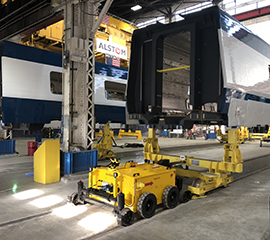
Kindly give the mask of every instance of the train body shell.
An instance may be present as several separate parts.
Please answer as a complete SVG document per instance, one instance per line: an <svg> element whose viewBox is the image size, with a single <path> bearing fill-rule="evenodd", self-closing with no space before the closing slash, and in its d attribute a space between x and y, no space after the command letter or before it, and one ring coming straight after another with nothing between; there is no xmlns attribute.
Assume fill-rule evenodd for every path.
<svg viewBox="0 0 270 240"><path fill-rule="evenodd" d="M49 123L53 120L61 120L62 98L62 55L57 53L47 51L14 43L6 41L1 44L1 67L0 71L1 89L1 102L2 122L6 124L44 124ZM121 96L125 96L124 89L127 82L127 69L120 68L96 62L95 67L95 115L97 123L104 124L110 121L124 124L126 122L125 111L125 99L117 99L109 98L109 91L114 91L113 84L121 85ZM110 89L106 89L107 84Z"/></svg>
<svg viewBox="0 0 270 240"><path fill-rule="evenodd" d="M132 39L130 65L127 92L127 104L130 114L141 114L146 124L159 124L163 121L172 124L181 124L188 128L192 127L193 123L226 125L231 126L245 126L264 125L269 123L270 115L270 83L269 76L270 54L270 46L262 39L250 31L243 25L218 7L214 6L185 16L185 20L165 25L158 24L134 31ZM179 66L181 64L190 66L189 71L181 70L169 72L158 72L160 70Z"/></svg>

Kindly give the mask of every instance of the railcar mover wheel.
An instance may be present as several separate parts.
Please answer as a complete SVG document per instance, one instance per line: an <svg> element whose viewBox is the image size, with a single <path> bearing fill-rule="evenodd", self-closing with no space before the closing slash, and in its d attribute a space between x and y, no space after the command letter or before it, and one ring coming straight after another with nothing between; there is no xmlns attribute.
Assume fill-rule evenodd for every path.
<svg viewBox="0 0 270 240"><path fill-rule="evenodd" d="M175 208L178 205L179 201L179 190L174 186L170 186L166 187L163 193L162 201L164 206L165 207L169 209Z"/></svg>
<svg viewBox="0 0 270 240"><path fill-rule="evenodd" d="M180 190L180 203L185 203L191 200L192 196L192 193L190 191L186 191L182 190L181 192Z"/></svg>
<svg viewBox="0 0 270 240"><path fill-rule="evenodd" d="M156 208L157 204L157 201L155 195L151 193L147 192L144 192L140 197L137 204L137 210L140 215L144 218L151 218L155 213Z"/></svg>
<svg viewBox="0 0 270 240"><path fill-rule="evenodd" d="M78 193L73 193L70 197L70 199L69 199L71 203L75 205L75 206L79 204L79 199L78 201L79 196L78 198Z"/></svg>
<svg viewBox="0 0 270 240"><path fill-rule="evenodd" d="M128 226L132 225L132 224L134 220L134 212L132 211L128 208L123 208L125 209L122 209L120 213L121 217L121 222L122 226Z"/></svg>

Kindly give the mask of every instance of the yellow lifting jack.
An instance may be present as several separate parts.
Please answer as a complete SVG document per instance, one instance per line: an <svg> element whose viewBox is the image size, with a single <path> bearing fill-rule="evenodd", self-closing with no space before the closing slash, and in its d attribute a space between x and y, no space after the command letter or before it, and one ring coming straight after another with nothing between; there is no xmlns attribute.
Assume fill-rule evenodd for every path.
<svg viewBox="0 0 270 240"><path fill-rule="evenodd" d="M217 131L217 135L215 136L217 136L217 140L221 143L226 142L228 142L228 136L225 132L225 134L222 134L221 127L222 126L219 126Z"/></svg>
<svg viewBox="0 0 270 240"><path fill-rule="evenodd" d="M148 131L148 138L144 138L143 141L145 144L144 148L144 152L156 153L157 155L160 151L159 145L158 143L158 139L156 137L155 133L155 129L149 128Z"/></svg>
<svg viewBox="0 0 270 240"><path fill-rule="evenodd" d="M98 151L98 158L109 158L114 157L117 155L110 149L113 147L113 143L114 143L116 147L116 144L114 140L114 137L110 129L109 123L108 123L104 126L103 133L97 144L96 142L94 145L94 149L95 147Z"/></svg>
<svg viewBox="0 0 270 240"><path fill-rule="evenodd" d="M238 142L242 144L246 142L245 141L249 138L249 132L247 128L248 127L245 127L241 126L240 129L237 130L238 138Z"/></svg>
<svg viewBox="0 0 270 240"><path fill-rule="evenodd" d="M245 142L249 137L249 132L247 128L248 127L245 127L241 126L240 129L237 129L237 137L238 143L242 143L241 144L245 143ZM217 138L220 143L226 142L227 144L228 140L228 135L227 133L223 134L222 134L220 125L217 131Z"/></svg>
<svg viewBox="0 0 270 240"><path fill-rule="evenodd" d="M158 144L157 140L154 135L154 131L149 129L149 139L143 140L149 144L145 145L144 152L144 158L147 160L153 161L157 163L161 160L169 160L171 166L175 168L177 175L191 178L195 178L192 185L188 187L188 190L192 192L190 193L202 196L207 192L222 186L226 187L230 183L233 181L233 177L231 176L231 172L240 173L243 171L242 159L238 141L237 140L237 129L228 129L228 143L223 146L225 151L222 161L213 161L209 160L197 159L192 157L182 156L174 156L158 154L158 152L152 151ZM190 169L188 167L199 168L205 168L209 171L201 171ZM155 144L151 147L151 143ZM185 170L182 166L186 166Z"/></svg>

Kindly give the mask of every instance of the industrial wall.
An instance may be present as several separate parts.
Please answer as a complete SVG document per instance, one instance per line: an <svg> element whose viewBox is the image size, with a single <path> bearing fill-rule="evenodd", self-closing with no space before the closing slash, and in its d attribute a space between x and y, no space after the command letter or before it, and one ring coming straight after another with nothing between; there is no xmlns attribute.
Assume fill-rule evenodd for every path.
<svg viewBox="0 0 270 240"><path fill-rule="evenodd" d="M189 89L190 77L190 73L189 69L180 69L182 70L169 71L163 73L163 100L162 104L164 112L186 112L186 104L189 99L188 93ZM190 32L185 32L168 36L164 40L163 65L163 69L175 68L181 66L185 66L190 65Z"/></svg>

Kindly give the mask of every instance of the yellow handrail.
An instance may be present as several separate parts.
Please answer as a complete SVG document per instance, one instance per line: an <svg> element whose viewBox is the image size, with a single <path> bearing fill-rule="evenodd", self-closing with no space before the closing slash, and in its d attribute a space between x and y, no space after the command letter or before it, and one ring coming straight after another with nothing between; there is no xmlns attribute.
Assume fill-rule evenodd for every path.
<svg viewBox="0 0 270 240"><path fill-rule="evenodd" d="M161 70L157 70L157 72L161 72L159 73L165 72L177 70L190 68L189 64L188 66L184 66L173 68L165 69Z"/></svg>

